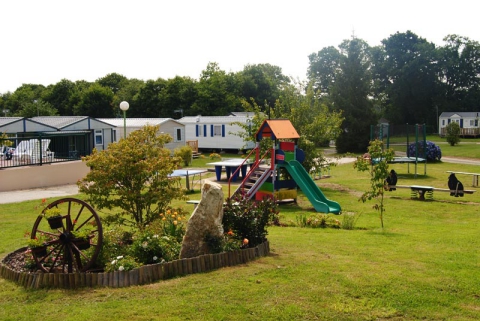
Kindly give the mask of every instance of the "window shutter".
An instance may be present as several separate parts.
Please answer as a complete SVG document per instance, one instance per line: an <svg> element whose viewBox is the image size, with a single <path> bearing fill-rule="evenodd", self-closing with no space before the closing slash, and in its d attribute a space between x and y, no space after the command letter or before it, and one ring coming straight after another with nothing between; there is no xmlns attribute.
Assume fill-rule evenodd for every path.
<svg viewBox="0 0 480 321"><path fill-rule="evenodd" d="M460 128L464 128L463 125L463 119L460 119Z"/></svg>
<svg viewBox="0 0 480 321"><path fill-rule="evenodd" d="M211 137L214 137L214 127L215 126L211 125Z"/></svg>
<svg viewBox="0 0 480 321"><path fill-rule="evenodd" d="M225 137L225 125L222 125L222 137Z"/></svg>
<svg viewBox="0 0 480 321"><path fill-rule="evenodd" d="M199 135L199 125L196 125L196 137L200 136Z"/></svg>
<svg viewBox="0 0 480 321"><path fill-rule="evenodd" d="M204 128L204 137L207 137L207 126L205 123Z"/></svg>

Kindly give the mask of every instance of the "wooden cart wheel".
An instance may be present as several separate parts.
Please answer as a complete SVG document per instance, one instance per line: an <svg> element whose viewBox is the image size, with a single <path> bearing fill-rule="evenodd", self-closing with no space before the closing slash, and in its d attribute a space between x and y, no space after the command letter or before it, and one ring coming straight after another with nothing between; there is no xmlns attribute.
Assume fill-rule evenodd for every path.
<svg viewBox="0 0 480 321"><path fill-rule="evenodd" d="M74 198L64 198L53 202L46 206L36 220L32 230L31 237L33 239L40 237L47 239L46 245L47 249L46 253L37 254L33 254L34 259L39 269L45 272L52 273L68 273L93 271L100 268L96 266L96 260L101 250L103 239L103 232L100 219L95 210L87 203L81 200ZM60 227L56 227L52 228L44 215L47 210L54 208L60 209L61 217Z"/></svg>

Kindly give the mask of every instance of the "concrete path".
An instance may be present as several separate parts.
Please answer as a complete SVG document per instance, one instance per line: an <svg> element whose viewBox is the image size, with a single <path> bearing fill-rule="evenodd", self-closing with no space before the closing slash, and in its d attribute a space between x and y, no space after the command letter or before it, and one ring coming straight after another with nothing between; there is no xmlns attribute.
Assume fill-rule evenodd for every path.
<svg viewBox="0 0 480 321"><path fill-rule="evenodd" d="M36 189L20 190L16 191L0 192L0 204L15 203L30 200L40 199L47 198L45 199L56 197L69 196L78 194L78 189L77 185L61 185L63 186L48 187L46 188Z"/></svg>

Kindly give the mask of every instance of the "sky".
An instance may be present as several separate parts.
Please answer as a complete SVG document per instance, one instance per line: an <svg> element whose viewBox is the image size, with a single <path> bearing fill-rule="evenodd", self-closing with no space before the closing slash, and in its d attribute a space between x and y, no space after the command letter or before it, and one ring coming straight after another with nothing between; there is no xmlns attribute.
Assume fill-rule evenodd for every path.
<svg viewBox="0 0 480 321"><path fill-rule="evenodd" d="M239 72L248 64L270 64L280 67L284 75L305 81L309 63L308 56L328 46L338 47L341 42L354 36L364 40L371 46L376 46L391 35L408 30L438 46L444 45L443 38L452 33L480 42L479 14L480 4L473 0L442 1L418 0L414 1L340 0L333 1L307 0L286 1L282 0L137 0L133 1L115 0L5 0L0 3L0 94L15 90L23 84L41 84L47 86L65 79L72 81L83 80L92 82L111 73L117 73L129 78L145 80L186 76L197 79L210 62L215 62L225 72Z"/></svg>

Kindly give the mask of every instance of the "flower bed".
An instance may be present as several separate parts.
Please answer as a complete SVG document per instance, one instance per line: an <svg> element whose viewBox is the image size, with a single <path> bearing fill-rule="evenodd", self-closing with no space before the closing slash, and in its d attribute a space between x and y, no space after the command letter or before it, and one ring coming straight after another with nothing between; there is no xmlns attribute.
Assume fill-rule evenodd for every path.
<svg viewBox="0 0 480 321"><path fill-rule="evenodd" d="M207 254L192 258L180 259L168 262L141 266L130 271L118 271L102 273L48 273L38 272L34 273L24 272L19 272L9 266L5 263L10 255L13 255L19 252L25 252L26 248L22 248L9 254L0 264L0 276L6 279L13 281L22 286L35 289L46 288L63 288L70 289L82 287L97 287L102 286L115 288L147 284L162 280L190 274L206 272L225 267L243 264L254 260L259 257L267 256L270 251L269 243L266 241L255 247L214 254Z"/></svg>

